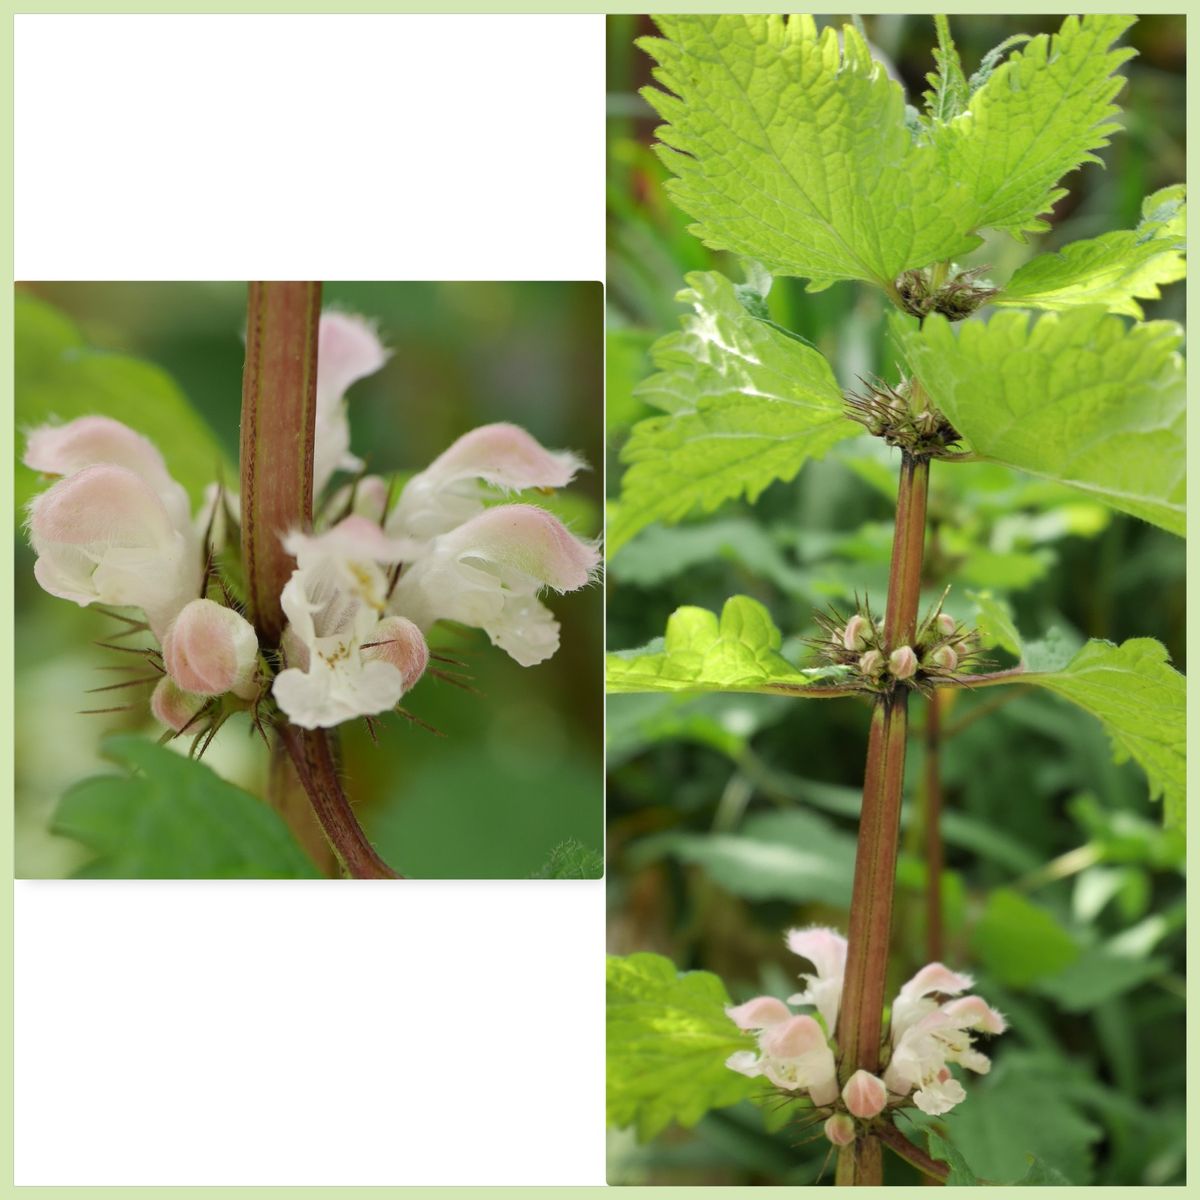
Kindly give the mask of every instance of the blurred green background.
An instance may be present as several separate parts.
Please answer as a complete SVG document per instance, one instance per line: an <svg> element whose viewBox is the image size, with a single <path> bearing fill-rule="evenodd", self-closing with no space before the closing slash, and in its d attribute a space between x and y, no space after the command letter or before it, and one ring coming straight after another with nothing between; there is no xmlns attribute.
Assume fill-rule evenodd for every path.
<svg viewBox="0 0 1200 1200"><path fill-rule="evenodd" d="M1097 722L1053 698L1009 689L955 698L943 747L946 961L976 974L980 992L1010 1016L1012 1031L991 1046L997 1064L945 1126L981 1177L1015 1180L1035 1153L1079 1184L1170 1184L1184 1181L1184 850L1182 834L1166 830L1137 769L1116 765ZM787 926L846 923L869 709L853 701L810 704L772 697L615 696L609 699L608 886L611 952L658 951L682 969L715 970L738 1001L763 992L788 996L800 964L781 944ZM715 609L736 592L764 601L798 657L815 609L868 592L878 609L885 593L897 464L895 454L866 437L848 441L787 484L774 483L755 506L730 503L708 518L645 530L612 558L607 576L609 649L635 648L662 634L668 614L684 602ZM1172 536L996 466L933 468L925 600L954 582L948 609L968 619L970 589L1004 596L1028 637L1058 625L1069 638L1156 636L1185 670L1185 544ZM656 118L636 90L650 82L650 61L632 42L655 31L649 17L608 18L608 492L619 493L619 453L633 422L650 413L632 389L651 373L648 347L678 324L684 273L712 268L743 279L737 259L702 247L663 190L664 172L651 149ZM987 264L998 282L1035 253L1137 223L1144 195L1185 178L1183 17L1143 16L1126 37L1139 53L1125 68L1124 127L1094 165L1068 176L1048 234L1028 246L994 235L963 265ZM628 1129L611 1135L610 1184L810 1184L820 1176L827 1147L789 1128L767 1133L761 1112L746 1102L640 1145ZM896 379L878 291L847 282L810 296L799 280L777 279L769 297L773 319L811 340L830 360L843 387L871 371ZM920 772L924 704L915 704L891 975L896 987L925 960ZM868 34L919 105L934 35L931 17L864 16ZM953 16L950 23L969 75L986 51L1012 34L1056 30L1061 17ZM1184 287L1145 305L1147 318L1184 319ZM915 1184L917 1175L889 1154L887 1183Z"/></svg>
<svg viewBox="0 0 1200 1200"><path fill-rule="evenodd" d="M407 708L444 737L388 715L376 746L361 721L341 728L347 788L368 833L385 859L407 876L430 878L526 877L542 869L555 847L571 838L593 851L602 849L602 592L594 587L547 601L562 623L562 647L551 661L529 669L518 667L479 632L438 632L431 641L467 663L479 696L428 677L404 700ZM602 452L602 289L598 283L326 283L323 303L372 318L394 354L383 370L349 391L352 446L374 472L419 471L458 436L479 424L504 420L522 425L548 447L575 449L593 466L555 504L577 533L590 538L599 532ZM16 874L24 878L68 875L90 856L81 846L48 830L62 791L87 775L111 769L99 755L99 741L113 731L161 732L145 714L77 715L100 704L84 690L111 681L95 670L113 658L91 643L115 629L112 620L42 593L32 577L33 554L19 537L16 555ZM86 342L101 350L143 358L170 374L233 462L237 461L246 286L236 283L29 283L17 292L46 302L78 324ZM220 733L204 758L224 777L262 796L267 753L239 717ZM18 386L18 428L24 423Z"/></svg>

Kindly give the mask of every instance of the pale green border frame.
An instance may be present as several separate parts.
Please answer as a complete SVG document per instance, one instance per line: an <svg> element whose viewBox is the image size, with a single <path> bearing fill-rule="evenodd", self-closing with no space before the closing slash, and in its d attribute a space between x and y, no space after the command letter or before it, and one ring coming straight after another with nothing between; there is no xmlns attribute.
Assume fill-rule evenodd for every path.
<svg viewBox="0 0 1200 1200"><path fill-rule="evenodd" d="M120 1198L183 1194L197 1198L243 1197L247 1200L270 1200L282 1196L327 1197L397 1194L443 1200L477 1196L516 1200L531 1195L552 1200L604 1195L607 1187L387 1187L352 1189L333 1187L270 1187L16 1188L13 1184L13 1033L3 1040L3 1092L0 1096L0 1196L19 1195L49 1199L81 1194ZM71 14L242 14L353 14L430 12L435 6L427 3L357 3L341 8L308 0L259 0L250 8L230 3L105 3L61 0L46 11ZM5 4L3 9L2 58L10 83L3 90L2 136L7 232L4 241L5 272L12 281L15 255L13 221L14 15L37 10ZM527 0L478 0L444 8L459 13L634 13L647 11L646 5L610 3L604 6L559 0L540 3ZM0 452L0 507L7 557L0 585L0 607L11 631L13 618L12 540L14 533L12 457ZM13 291L10 286L0 287L0 396L3 402L0 429L13 429ZM860 5L828 0L813 9L823 13L865 12L978 14L1001 6L923 3L882 0ZM1187 2L1122 4L1117 2L1071 4L1024 0L1019 13L1107 12L1188 13ZM0 727L0 763L9 764L0 785L8 815L0 821L0 845L11 876L13 845L13 728L6 720ZM11 1032L13 1013L13 892L5 890L0 921L0 978L4 983L2 1012ZM694 1187L629 1187L614 1189L622 1196L646 1200L669 1195L696 1198L732 1195L747 1198L789 1189ZM650 6L654 11L701 12L779 11L777 6L705 0L663 0ZM1200 14L1187 27L1189 121L1199 129L1200 96L1196 86ZM1194 662L1200 641L1195 585L1199 550L1188 551L1188 657ZM1195 476L1200 456L1200 433L1194 420L1189 425L1189 533L1197 533ZM10 714L14 706L13 638L0 637L0 681ZM1189 679L1188 754L1200 749L1200 711ZM1195 960L1200 899L1189 899L1188 951ZM1188 1076L1200 1078L1194 1021L1189 1020L1187 1043ZM1189 1143L1200 1145L1200 1101L1195 1101L1189 1113ZM1186 1187L1136 1189L1136 1196L1181 1195ZM1088 1188L1049 1188L1039 1193L1067 1200ZM1195 307L1198 285L1192 276L1186 284L1189 311ZM1024 1189L992 1188L988 1195L1022 1197ZM1194 873L1200 857L1195 838L1189 847L1189 866ZM1189 240L1196 240L1200 218L1194 209L1189 220ZM1189 399L1195 407L1196 378L1189 373ZM1195 175L1190 157L1186 182L1191 191ZM897 1196L897 1188L878 1188L874 1194ZM571 1087L564 1081L564 1098Z"/></svg>

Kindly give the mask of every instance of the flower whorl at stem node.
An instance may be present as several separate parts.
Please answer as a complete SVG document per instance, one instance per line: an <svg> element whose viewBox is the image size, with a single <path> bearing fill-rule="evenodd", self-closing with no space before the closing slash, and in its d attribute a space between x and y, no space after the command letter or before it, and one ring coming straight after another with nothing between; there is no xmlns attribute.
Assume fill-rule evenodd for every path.
<svg viewBox="0 0 1200 1200"><path fill-rule="evenodd" d="M729 1057L726 1066L749 1076L764 1076L785 1092L807 1091L813 1103L869 1124L890 1109L914 1106L930 1114L944 1113L967 1097L965 1091L949 1069L954 1063L976 1073L987 1073L991 1062L973 1045L976 1034L1001 1034L1007 1027L1003 1017L978 996L961 994L974 985L970 976L953 972L940 963L929 963L903 985L893 1002L890 1027L883 1057L888 1063L882 1078L861 1068L853 1070L838 1094L837 1067L827 1033L837 1027L847 954L847 940L829 928L791 930L787 936L788 946L815 966L815 973L800 975L807 986L785 1002L763 995L726 1011L737 1027L758 1033L759 1054L742 1050ZM815 1008L817 1018L804 1013L794 1014L789 1006ZM844 1121L833 1126L839 1137L847 1131Z"/></svg>

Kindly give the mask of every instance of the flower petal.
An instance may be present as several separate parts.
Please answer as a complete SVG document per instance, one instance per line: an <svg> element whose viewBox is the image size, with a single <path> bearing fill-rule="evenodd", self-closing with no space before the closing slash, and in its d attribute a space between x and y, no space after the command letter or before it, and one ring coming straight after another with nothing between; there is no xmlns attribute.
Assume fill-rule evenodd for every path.
<svg viewBox="0 0 1200 1200"><path fill-rule="evenodd" d="M253 627L238 612L207 599L194 599L186 605L168 628L163 643L164 662L170 675L185 690L202 695L211 696L233 691L248 699L255 693L254 677L257 672L258 641Z"/></svg>
<svg viewBox="0 0 1200 1200"><path fill-rule="evenodd" d="M812 962L820 978L825 979L840 977L844 974L847 950L847 940L833 929L822 927L812 927L805 929L792 929L786 934L787 945L793 953Z"/></svg>
<svg viewBox="0 0 1200 1200"><path fill-rule="evenodd" d="M741 1005L726 1008L726 1014L740 1028L748 1030L761 1030L781 1023L787 1020L793 1015L783 1002L774 997L765 996L755 998Z"/></svg>

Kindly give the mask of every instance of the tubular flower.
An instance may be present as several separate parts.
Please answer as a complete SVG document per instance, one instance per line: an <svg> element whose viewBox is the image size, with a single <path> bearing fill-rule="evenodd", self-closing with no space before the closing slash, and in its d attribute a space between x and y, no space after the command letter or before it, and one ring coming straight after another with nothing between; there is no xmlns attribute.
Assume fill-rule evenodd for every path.
<svg viewBox="0 0 1200 1200"><path fill-rule="evenodd" d="M545 587L562 593L584 587L592 578L598 563L597 548L574 537L555 516L536 506L515 504L489 508L454 529L431 540L401 574L388 610L406 616L424 631L443 618L483 629L492 641L524 667L550 659L559 646L559 624L536 597Z"/></svg>
<svg viewBox="0 0 1200 1200"><path fill-rule="evenodd" d="M791 1014L786 1005L772 997L761 997L740 1006L727 1009L727 1015L742 1029L758 1031L759 1055L749 1051L738 1051L725 1061L729 1068L751 1077L763 1075L776 1086L789 1091L806 1090L815 1105L825 1105L834 1101L838 1093L836 1066L824 1032L819 1023L811 1016Z"/></svg>
<svg viewBox="0 0 1200 1200"><path fill-rule="evenodd" d="M553 452L545 449L527 431L506 422L478 427L459 438L425 470L408 481L386 522L391 535L425 540L449 531L483 511L488 488L508 493L529 488L557 488L567 486L584 463L568 451Z"/></svg>
<svg viewBox="0 0 1200 1200"><path fill-rule="evenodd" d="M789 998L788 1004L815 1006L825 1029L812 1016L794 1016L786 1003L772 997L760 997L725 1012L740 1028L759 1031L759 1055L744 1050L729 1057L725 1065L746 1075L763 1075L783 1089L807 1088L815 1105L828 1105L861 1121L871 1121L889 1108L910 1103L932 1115L945 1113L966 1098L966 1092L949 1068L953 1063L980 1074L990 1070L990 1060L974 1046L976 1035L1003 1033L1007 1027L1003 1016L977 995L962 995L974 985L970 976L952 971L940 963L929 963L903 985L892 1004L888 1045L883 1049L887 1066L881 1078L859 1068L848 1078L839 1096L833 1059L824 1030L836 1030L847 952L847 940L831 929L816 927L787 933L789 949L812 962L817 973L803 975L805 990ZM838 1137L847 1134L844 1122L832 1127Z"/></svg>
<svg viewBox="0 0 1200 1200"><path fill-rule="evenodd" d="M199 591L202 567L189 522L179 528L162 500L142 476L123 466L96 463L67 476L30 502L28 525L30 541L37 556L34 575L43 590L86 607L95 602L140 608L156 636L160 639L173 618Z"/></svg>
<svg viewBox="0 0 1200 1200"><path fill-rule="evenodd" d="M788 932L786 940L789 948L793 953L812 962L816 969L816 974L801 974L801 978L807 985L803 991L789 997L789 1003L796 1005L809 1004L816 1007L831 1034L836 1029L847 953L847 940L834 930L822 927L814 927L807 929L795 929Z"/></svg>
<svg viewBox="0 0 1200 1200"><path fill-rule="evenodd" d="M257 689L258 642L254 629L240 613L207 599L197 599L189 602L170 625L163 640L164 663L172 679L184 690L202 696L213 696L232 691L243 699L252 699Z"/></svg>
<svg viewBox="0 0 1200 1200"><path fill-rule="evenodd" d="M313 494L318 495L337 469L356 471L362 468L362 461L350 452L350 430L344 395L354 383L380 370L390 357L372 324L361 317L336 311L327 311L320 316L316 394L316 419L313 472Z"/></svg>
<svg viewBox="0 0 1200 1200"><path fill-rule="evenodd" d="M284 539L285 548L297 558L297 566L281 594L281 604L289 623L282 642L288 665L274 680L274 697L292 722L305 728L329 727L355 717L384 712L394 707L424 669L428 653L421 633L408 621L401 627L383 621L389 581L381 566L402 561L406 550L363 516L350 516L316 537L293 532Z"/></svg>
<svg viewBox="0 0 1200 1200"><path fill-rule="evenodd" d="M893 1050L884 1078L890 1092L903 1097L912 1092L913 1103L923 1111L932 1115L942 1115L966 1098L966 1092L951 1073L948 1064L955 1063L982 1075L990 1070L990 1059L974 1048L972 1034L977 1033L1000 1034L1007 1028L1004 1018L977 996L967 996L938 1005L928 1001L931 1007L897 1034L893 1023Z"/></svg>

